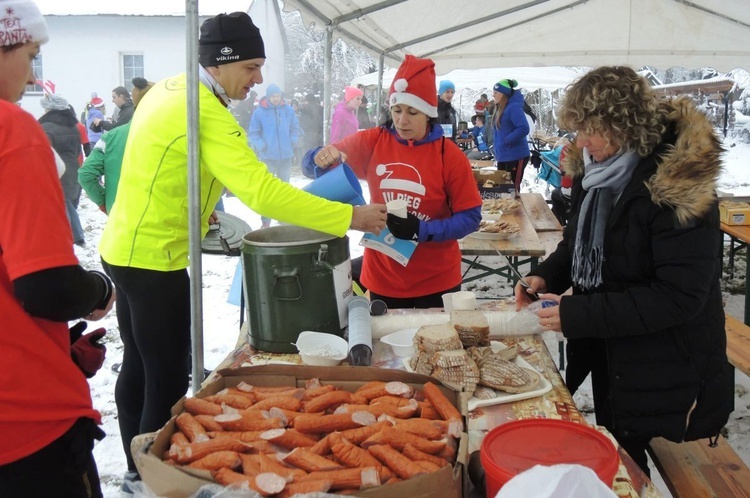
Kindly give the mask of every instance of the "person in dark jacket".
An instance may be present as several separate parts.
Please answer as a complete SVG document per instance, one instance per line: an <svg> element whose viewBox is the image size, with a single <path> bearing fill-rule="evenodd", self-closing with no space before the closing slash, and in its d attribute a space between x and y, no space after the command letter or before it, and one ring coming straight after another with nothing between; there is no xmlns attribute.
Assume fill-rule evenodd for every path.
<svg viewBox="0 0 750 498"><path fill-rule="evenodd" d="M93 119L92 128L96 131L107 131L130 122L133 116L135 108L131 98L130 94L126 88L122 86L118 86L112 90L112 101L118 109L117 115L113 117L111 121L100 119Z"/></svg>
<svg viewBox="0 0 750 498"><path fill-rule="evenodd" d="M67 213L70 222L74 243L79 246L85 246L85 235L77 212L82 188L78 182L79 155L82 149L81 136L77 126L77 119L66 99L56 94L48 94L40 100L40 104L46 113L38 120L44 130L53 148L64 162L65 166L65 171L61 178Z"/></svg>
<svg viewBox="0 0 750 498"><path fill-rule="evenodd" d="M455 142L457 131L458 120L456 111L452 105L452 100L455 94L455 86L453 82L448 80L441 80L438 89L438 112L437 123L441 125L443 129L443 135L447 138L449 138Z"/></svg>
<svg viewBox="0 0 750 498"><path fill-rule="evenodd" d="M281 87L275 84L270 84L267 89L266 96L259 103L251 118L248 133L250 144L260 158L267 166L269 171L284 182L289 182L295 149L300 133L299 121L293 109L283 98ZM261 217L262 229L270 226L271 218Z"/></svg>
<svg viewBox="0 0 750 498"><path fill-rule="evenodd" d="M521 184L525 168L530 158L530 150L527 137L530 131L530 127L524 111L524 98L522 93L517 90L518 82L513 79L502 79L493 86L493 96L495 103L495 109L491 119L494 136L493 145L493 152L498 170L510 172L517 193L520 192Z"/></svg>
<svg viewBox="0 0 750 498"><path fill-rule="evenodd" d="M532 291L560 304L537 311L543 330L561 331L568 340L566 379L569 390L574 393L590 372L597 423L606 427L648 475L646 449L653 436L679 442L717 436L733 409L733 370L727 360L724 315L720 285L721 232L715 186L721 167L722 148L709 120L687 97L669 100L656 96L647 81L630 68L618 66L594 69L568 88L557 119L564 128L577 131L576 142L567 149L562 168L574 179L572 195L573 215L555 252L527 277ZM518 285L514 292L519 307L529 302L528 294ZM559 296L572 286L572 295Z"/></svg>

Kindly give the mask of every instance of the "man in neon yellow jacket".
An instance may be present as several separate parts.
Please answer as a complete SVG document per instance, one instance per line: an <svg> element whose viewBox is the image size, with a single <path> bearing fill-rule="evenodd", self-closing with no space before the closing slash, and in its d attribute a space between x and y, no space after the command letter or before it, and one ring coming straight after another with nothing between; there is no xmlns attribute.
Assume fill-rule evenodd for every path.
<svg viewBox="0 0 750 498"><path fill-rule="evenodd" d="M116 284L118 295L117 315L124 347L123 360L115 391L122 440L128 463L127 480L138 478L129 447L134 435L159 429L170 418L170 408L187 391L189 376L190 318L188 263L188 216L186 75L182 74L157 83L141 101L133 118L124 156L118 192L101 239L100 250L104 267ZM248 146L245 133L226 107L231 99L243 100L254 85L262 82L261 68L265 60L264 44L258 29L246 13L237 12L213 17L202 23L199 43L200 161L201 206L204 233L208 231L208 219L225 186L252 209L267 217L343 237L349 228L377 233L386 225L385 205L353 206L325 200L302 191L274 177Z"/></svg>

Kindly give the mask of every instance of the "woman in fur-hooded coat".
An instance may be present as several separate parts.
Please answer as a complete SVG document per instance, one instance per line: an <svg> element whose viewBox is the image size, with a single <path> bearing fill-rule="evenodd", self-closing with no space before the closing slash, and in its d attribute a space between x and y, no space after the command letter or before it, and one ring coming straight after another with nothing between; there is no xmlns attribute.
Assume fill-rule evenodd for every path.
<svg viewBox="0 0 750 498"><path fill-rule="evenodd" d="M546 297L559 301L559 306L538 310L543 329L559 331L568 339L566 381L573 393L591 372L597 424L606 426L648 474L645 450L651 438L659 436L678 442L716 436L733 409L733 370L727 360L723 309L720 289L721 237L715 182L721 170L720 156L723 151L709 121L687 97L668 101L658 98L643 79L628 67L603 67L586 74L569 89L559 113L563 128L579 131L575 145L571 146L562 167L574 178L572 198L574 214L556 251L527 277L534 290L560 295L572 287L572 295ZM629 170L623 177L605 173L611 187L595 176L599 173ZM610 158L602 158L602 143L615 151ZM528 302L525 293L516 287L516 297L521 303Z"/></svg>

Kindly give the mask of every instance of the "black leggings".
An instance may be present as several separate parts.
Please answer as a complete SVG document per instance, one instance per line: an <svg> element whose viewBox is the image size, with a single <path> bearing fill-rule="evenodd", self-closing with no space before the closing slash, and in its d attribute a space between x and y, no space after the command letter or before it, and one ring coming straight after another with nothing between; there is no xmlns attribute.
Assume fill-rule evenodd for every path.
<svg viewBox="0 0 750 498"><path fill-rule="evenodd" d="M69 498L102 498L99 475L92 453L95 439L102 439L104 434L91 419L81 418L76 421L68 431L56 440L40 450L15 462L0 466L0 496L20 498L50 497Z"/></svg>
<svg viewBox="0 0 750 498"><path fill-rule="evenodd" d="M157 271L110 265L103 261L103 267L116 286L117 298L116 309L121 338L124 346L123 360L115 389L115 397L123 447L125 452L129 471L137 471L129 447L135 435L159 430L169 419L171 407L188 391L190 364L190 310L189 279L187 270Z"/></svg>
<svg viewBox="0 0 750 498"><path fill-rule="evenodd" d="M531 156L527 156L518 160L501 162L497 162L497 169L501 171L507 171L511 173L511 179L515 185L516 194L520 193L520 187L523 177L526 165L527 165Z"/></svg>
<svg viewBox="0 0 750 498"><path fill-rule="evenodd" d="M387 305L389 309L414 308L418 309L435 308L443 308L442 294L461 291L461 284L457 286L437 293L409 298L398 298L381 295L370 291L370 297L371 301L377 299L384 301Z"/></svg>

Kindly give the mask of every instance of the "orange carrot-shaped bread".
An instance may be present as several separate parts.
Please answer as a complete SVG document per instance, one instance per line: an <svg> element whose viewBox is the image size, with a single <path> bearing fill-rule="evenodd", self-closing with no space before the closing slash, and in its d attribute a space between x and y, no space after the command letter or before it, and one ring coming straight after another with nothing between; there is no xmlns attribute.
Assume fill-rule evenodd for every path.
<svg viewBox="0 0 750 498"><path fill-rule="evenodd" d="M221 426L213 419L214 415L209 415L202 414L194 416L197 421L203 426L206 431L219 431L223 430Z"/></svg>
<svg viewBox="0 0 750 498"><path fill-rule="evenodd" d="M378 432L384 427L393 425L387 421L379 421L376 423L368 426L345 430L340 432L341 436L351 442L352 444L359 445L373 435Z"/></svg>
<svg viewBox="0 0 750 498"><path fill-rule="evenodd" d="M441 467L429 461L414 461L414 464L418 466L428 473L432 473L440 470Z"/></svg>
<svg viewBox="0 0 750 498"><path fill-rule="evenodd" d="M328 384L330 385L323 385L311 388L307 388L304 390L302 400L307 401L319 396L336 390L335 386Z"/></svg>
<svg viewBox="0 0 750 498"><path fill-rule="evenodd" d="M288 389L283 391L269 392L256 392L254 393L256 397L257 401L262 401L266 400L270 398L280 398L289 397L299 399L301 400L303 395L303 390L298 388L286 388Z"/></svg>
<svg viewBox="0 0 750 498"><path fill-rule="evenodd" d="M355 392L356 393L365 392L363 391L368 391L374 388L382 387L386 384L385 383L384 381L371 381L364 384L358 388Z"/></svg>
<svg viewBox="0 0 750 498"><path fill-rule="evenodd" d="M182 432L178 431L175 431L170 437L170 444L173 445L177 444L177 445L190 443L189 439Z"/></svg>
<svg viewBox="0 0 750 498"><path fill-rule="evenodd" d="M241 467L242 463L239 453L232 451L218 451L212 453L189 464L188 467L201 470L217 470L223 467L234 469Z"/></svg>
<svg viewBox="0 0 750 498"><path fill-rule="evenodd" d="M205 441L209 438L204 427L196 420L194 416L186 412L184 412L176 417L175 423L180 430L188 439L191 442Z"/></svg>
<svg viewBox="0 0 750 498"><path fill-rule="evenodd" d="M259 401L251 407L251 410L268 410L274 407L292 411L300 411L302 404L300 399L290 396L273 396Z"/></svg>
<svg viewBox="0 0 750 498"><path fill-rule="evenodd" d="M410 398L414 392L412 387L402 382L396 381L392 381L380 386L376 386L366 390L358 390L356 394L365 398L369 401L375 398L389 395Z"/></svg>
<svg viewBox="0 0 750 498"><path fill-rule="evenodd" d="M309 448L310 451L316 454L323 456L331 454L330 443L330 438L329 440L330 434L320 439L316 444ZM337 433L331 433L334 434L339 434Z"/></svg>
<svg viewBox="0 0 750 498"><path fill-rule="evenodd" d="M294 419L299 416L305 414L304 412L293 411L275 407L272 407L268 412L270 417L274 418L278 418L287 422L283 425L288 425L293 424ZM319 416L324 415L323 411L318 413L309 413L306 415L315 415Z"/></svg>
<svg viewBox="0 0 750 498"><path fill-rule="evenodd" d="M210 402L200 398L191 397L184 400L184 410L193 415L198 415L202 414L209 415L218 415L223 413L221 406Z"/></svg>
<svg viewBox="0 0 750 498"><path fill-rule="evenodd" d="M332 481L323 479L324 480L313 480L301 482L295 482L287 484L285 488L278 496L278 498L290 498L298 494L306 495L309 494L325 493L329 491L333 483Z"/></svg>
<svg viewBox="0 0 750 498"><path fill-rule="evenodd" d="M260 467L259 454L240 454L242 473L249 476L254 476L261 473Z"/></svg>
<svg viewBox="0 0 750 498"><path fill-rule="evenodd" d="M231 413L216 415L214 419L224 430L237 431L262 431L274 428L280 428L282 425L280 419L270 418L263 418L253 414L253 410L244 410L235 413Z"/></svg>
<svg viewBox="0 0 750 498"><path fill-rule="evenodd" d="M331 490L337 490L349 489L358 490L381 485L377 470L373 467L366 468L347 469L313 472L300 479L299 482L304 482L314 480L331 480Z"/></svg>
<svg viewBox="0 0 750 498"><path fill-rule="evenodd" d="M310 472L340 469L344 467L324 457L316 454L304 448L296 448L283 457L283 461L288 464L306 471Z"/></svg>
<svg viewBox="0 0 750 498"><path fill-rule="evenodd" d="M204 400L221 405L224 404L239 409L246 409L250 407L254 404L254 400L249 397L241 395L225 394L215 394L217 395L207 396Z"/></svg>
<svg viewBox="0 0 750 498"><path fill-rule="evenodd" d="M318 416L316 415L305 415L297 417L294 422L294 427L297 431L308 434L323 433L327 433L345 430L373 424L376 422L376 417L370 413L366 412L355 412L350 414L348 413Z"/></svg>
<svg viewBox="0 0 750 498"><path fill-rule="evenodd" d="M221 484L226 485L245 483L252 489L257 492L262 496L269 496L282 492L286 485L285 478L272 473L261 473L254 476L249 476L235 472L227 468L223 468L211 473L214 479Z"/></svg>
<svg viewBox="0 0 750 498"><path fill-rule="evenodd" d="M458 439L448 436L443 440L447 441L445 447L439 452L434 455L441 458L442 458L451 462L455 461L457 451Z"/></svg>
<svg viewBox="0 0 750 498"><path fill-rule="evenodd" d="M442 421L435 421L419 418L413 418L409 419L401 419L396 421L396 428L427 439L434 440L441 439L445 434L447 430L447 424L441 424Z"/></svg>
<svg viewBox="0 0 750 498"><path fill-rule="evenodd" d="M304 407L304 411L310 413L323 412L330 408L334 408L342 404L350 402L352 394L347 391L332 391L313 398L305 402Z"/></svg>
<svg viewBox="0 0 750 498"><path fill-rule="evenodd" d="M431 462L439 468L451 464L446 460L434 455L423 452L417 449L411 444L407 444L402 451L403 455L410 459L414 461L424 461Z"/></svg>
<svg viewBox="0 0 750 498"><path fill-rule="evenodd" d="M256 386L242 381L235 387L244 392L251 392L256 395L260 393L274 393L285 392L298 389L294 386L284 385L286 386Z"/></svg>
<svg viewBox="0 0 750 498"><path fill-rule="evenodd" d="M404 479L408 479L414 476L427 473L420 467L414 464L414 462L400 453L389 445L385 444L372 446L368 448L369 452L384 465L390 468L395 474Z"/></svg>
<svg viewBox="0 0 750 498"><path fill-rule="evenodd" d="M211 439L204 441L192 443L185 445L173 445L169 450L169 455L170 459L175 460L177 463L184 464L190 463L206 456L211 453L222 450L241 452L246 451L248 447L245 443L231 438L220 438L218 439Z"/></svg>
<svg viewBox="0 0 750 498"><path fill-rule="evenodd" d="M299 468L293 468L286 465L281 462L274 456L262 453L258 455L258 460L261 472L272 472L285 478L288 483L303 476L307 475L307 472Z"/></svg>
<svg viewBox="0 0 750 498"><path fill-rule="evenodd" d="M443 419L452 423L449 429L449 434L458 438L463 430L463 418L458 410L435 384L431 382L427 382L424 387L423 393Z"/></svg>
<svg viewBox="0 0 750 498"><path fill-rule="evenodd" d="M253 403L257 401L254 393L250 392L243 391L235 387L229 387L223 389L215 394L220 395L225 395L225 394L242 396L252 401Z"/></svg>
<svg viewBox="0 0 750 498"><path fill-rule="evenodd" d="M378 470L380 481L385 482L394 476L392 471L387 467L382 464L366 450L352 444L339 436L340 441L330 446L333 454L337 460L347 467L353 468L364 467L374 467Z"/></svg>
<svg viewBox="0 0 750 498"><path fill-rule="evenodd" d="M436 420L443 420L438 412L432 405L429 401L420 401L418 403L420 408L419 409L420 417L425 419Z"/></svg>
<svg viewBox="0 0 750 498"><path fill-rule="evenodd" d="M421 451L431 454L435 454L439 452L444 448L446 444L445 440L436 441L432 441L416 435L400 430L396 427L384 427L380 432L385 442L396 449L401 450L408 444L410 444Z"/></svg>
<svg viewBox="0 0 750 498"><path fill-rule="evenodd" d="M223 431L219 425L220 430L216 431L208 431L207 433L210 438L232 438L248 443L258 441L259 435L264 431Z"/></svg>
<svg viewBox="0 0 750 498"><path fill-rule="evenodd" d="M299 447L311 447L315 445L317 441L316 440L293 429L287 429L279 428L265 431L260 434L259 438L289 449L293 449Z"/></svg>

